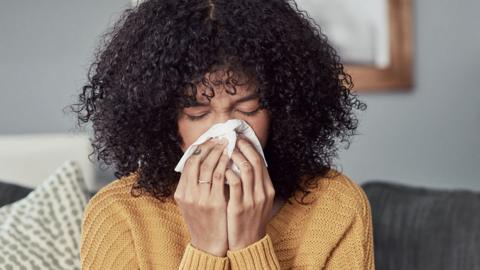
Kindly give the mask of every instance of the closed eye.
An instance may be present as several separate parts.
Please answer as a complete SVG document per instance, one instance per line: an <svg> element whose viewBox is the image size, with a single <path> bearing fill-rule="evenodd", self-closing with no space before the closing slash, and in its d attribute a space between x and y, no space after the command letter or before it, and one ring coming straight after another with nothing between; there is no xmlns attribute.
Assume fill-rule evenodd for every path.
<svg viewBox="0 0 480 270"><path fill-rule="evenodd" d="M194 121L199 120L203 118L207 115L209 114L209 112L202 115L196 116L194 116L186 114L189 119L189 120ZM253 111L248 112L238 111L241 113L247 116L253 116L257 114L260 111L261 107L259 107Z"/></svg>

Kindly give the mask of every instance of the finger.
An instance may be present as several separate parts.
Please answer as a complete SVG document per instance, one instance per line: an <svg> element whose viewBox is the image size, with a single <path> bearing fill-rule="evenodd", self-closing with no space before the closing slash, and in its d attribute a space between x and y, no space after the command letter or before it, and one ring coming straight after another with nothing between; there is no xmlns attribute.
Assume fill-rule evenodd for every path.
<svg viewBox="0 0 480 270"><path fill-rule="evenodd" d="M216 143L211 140L209 140L199 145L198 145L193 153L186 161L185 166L187 178L185 190L185 196L192 198L198 197L199 191L199 187L198 180L200 176L200 171L199 173L201 163L209 153ZM206 185L205 183L201 185Z"/></svg>
<svg viewBox="0 0 480 270"><path fill-rule="evenodd" d="M250 163L240 151L236 146L232 154L232 159L235 163L240 169L240 174L243 193L243 200L247 202L253 202L253 187L254 175L253 168Z"/></svg>
<svg viewBox="0 0 480 270"><path fill-rule="evenodd" d="M251 142L246 138L241 135L237 141L237 145L239 149L242 153L248 160L253 167L254 175L254 189L253 194L254 192L254 198L259 198L265 196L266 184L265 182L266 168L263 158L258 152Z"/></svg>
<svg viewBox="0 0 480 270"><path fill-rule="evenodd" d="M265 178L264 182L265 192L270 200L271 205L273 205L273 203L275 195L275 190L272 182L267 170L265 168L264 180Z"/></svg>
<svg viewBox="0 0 480 270"><path fill-rule="evenodd" d="M224 149L226 145L224 144L217 143L217 145L211 150L206 158L202 161L200 165L199 180L206 181L213 181L213 173L216 167ZM207 198L211 188L212 183L199 183L199 190L202 198Z"/></svg>
<svg viewBox="0 0 480 270"><path fill-rule="evenodd" d="M174 195L175 202L180 199L183 198L185 191L186 181L187 177L186 174L182 173L178 182L176 188Z"/></svg>
<svg viewBox="0 0 480 270"><path fill-rule="evenodd" d="M227 166L230 159L228 156L226 147L224 149L220 158L213 174L213 180L211 190L211 195L214 196L222 196L224 195L225 185L225 175Z"/></svg>
<svg viewBox="0 0 480 270"><path fill-rule="evenodd" d="M239 205L242 201L242 192L243 194L241 180L231 169L227 169L225 175L229 182L229 203L233 203L235 205Z"/></svg>

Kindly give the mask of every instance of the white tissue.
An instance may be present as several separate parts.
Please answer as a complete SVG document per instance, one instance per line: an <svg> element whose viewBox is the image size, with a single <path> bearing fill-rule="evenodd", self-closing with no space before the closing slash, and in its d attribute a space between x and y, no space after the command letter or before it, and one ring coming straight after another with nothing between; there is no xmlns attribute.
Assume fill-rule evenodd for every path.
<svg viewBox="0 0 480 270"><path fill-rule="evenodd" d="M267 167L267 164L260 141L251 127L244 120L238 119L232 119L223 123L219 123L214 125L203 134L191 145L187 149L175 168L175 171L182 172L186 161L192 154L196 150L197 146L208 140L210 138L225 138L228 140L227 151L228 157L231 157L236 143L238 134L242 134L247 137L262 157ZM231 169L240 177L240 171L238 166L230 159L229 163L226 167Z"/></svg>

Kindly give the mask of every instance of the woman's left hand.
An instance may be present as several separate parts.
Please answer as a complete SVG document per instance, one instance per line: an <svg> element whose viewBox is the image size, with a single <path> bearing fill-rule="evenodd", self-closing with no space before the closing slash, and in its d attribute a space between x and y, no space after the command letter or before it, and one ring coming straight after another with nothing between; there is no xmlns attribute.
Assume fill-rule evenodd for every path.
<svg viewBox="0 0 480 270"><path fill-rule="evenodd" d="M229 182L229 191L230 195L227 205L227 230L229 250L237 250L245 247L263 238L266 234L266 229L272 209L275 193L269 174L262 157L257 151L248 139L239 136L235 147L231 157L233 161L240 169L241 176L239 178L231 169L227 169L225 175Z"/></svg>

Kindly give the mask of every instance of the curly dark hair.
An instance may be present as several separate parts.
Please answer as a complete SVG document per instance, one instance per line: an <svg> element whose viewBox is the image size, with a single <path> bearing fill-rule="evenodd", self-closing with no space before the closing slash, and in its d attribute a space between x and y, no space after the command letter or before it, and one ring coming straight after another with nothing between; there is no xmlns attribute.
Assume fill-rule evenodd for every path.
<svg viewBox="0 0 480 270"><path fill-rule="evenodd" d="M102 37L102 41L96 49L93 62L88 71L88 83L82 87L78 103L69 106L78 117L78 126L91 121L94 134L91 142L94 149L89 156L96 154L98 160L115 167L115 177L121 178L137 170L139 177L132 191L145 191L162 201L173 194L180 175L173 169L183 154L180 147L182 139L178 132L177 117L182 108L190 106L195 99L198 82L213 88L211 83L204 78L205 74L221 69L226 70L229 75L224 84L234 88L239 83L235 75L243 75L254 80L262 108L268 109L272 116L268 142L264 150L271 178L277 194L287 200L298 190L308 195L308 187L314 184L332 168L340 144L350 145L350 137L356 134L358 120L353 109L365 110L366 105L360 101L352 90L352 77L345 72L339 56L319 27L293 0L147 0L136 6L125 9L118 20Z"/></svg>

